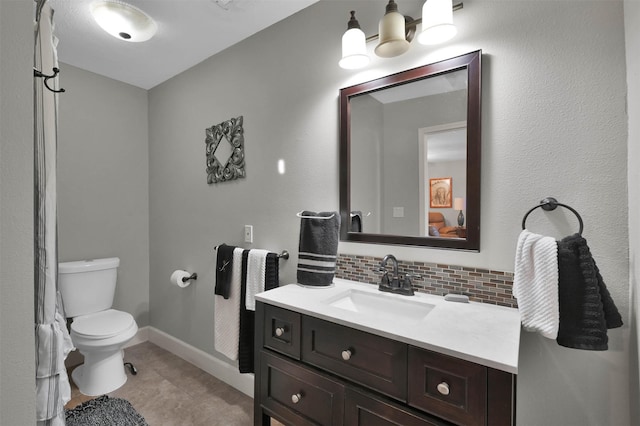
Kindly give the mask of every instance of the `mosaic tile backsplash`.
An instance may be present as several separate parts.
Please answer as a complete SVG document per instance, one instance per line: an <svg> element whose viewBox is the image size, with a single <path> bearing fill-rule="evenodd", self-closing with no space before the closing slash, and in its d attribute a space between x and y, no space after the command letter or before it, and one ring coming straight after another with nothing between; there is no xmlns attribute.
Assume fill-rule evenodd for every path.
<svg viewBox="0 0 640 426"><path fill-rule="evenodd" d="M517 300L512 296L513 273L453 265L439 264L423 262L409 262L398 260L399 272L403 274L408 272L421 275L421 278L411 279L415 291L444 296L448 293L465 294L473 301L517 308ZM378 285L383 273L378 272L382 258L357 255L339 254L337 262L336 277L346 279Z"/></svg>

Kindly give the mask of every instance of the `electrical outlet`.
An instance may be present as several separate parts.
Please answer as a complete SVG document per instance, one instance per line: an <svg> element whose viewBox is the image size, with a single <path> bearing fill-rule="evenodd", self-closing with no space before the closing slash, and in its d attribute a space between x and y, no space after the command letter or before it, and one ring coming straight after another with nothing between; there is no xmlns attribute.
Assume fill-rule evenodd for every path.
<svg viewBox="0 0 640 426"><path fill-rule="evenodd" d="M253 243L253 226L251 225L245 225L244 228L244 241L247 243Z"/></svg>

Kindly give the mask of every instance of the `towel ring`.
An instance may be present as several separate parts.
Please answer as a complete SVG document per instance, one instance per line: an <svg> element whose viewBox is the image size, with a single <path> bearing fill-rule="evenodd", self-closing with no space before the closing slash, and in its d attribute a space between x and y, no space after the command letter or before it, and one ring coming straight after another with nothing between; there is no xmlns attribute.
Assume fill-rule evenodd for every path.
<svg viewBox="0 0 640 426"><path fill-rule="evenodd" d="M571 211L577 218L579 222L579 234L582 235L583 229L583 221L581 217L577 211L573 208L565 204L559 203L554 197L548 197L539 202L540 204L530 209L524 216L522 222L522 230L526 229L526 220L530 213L536 209L541 208L546 211L553 211L559 206L563 207Z"/></svg>

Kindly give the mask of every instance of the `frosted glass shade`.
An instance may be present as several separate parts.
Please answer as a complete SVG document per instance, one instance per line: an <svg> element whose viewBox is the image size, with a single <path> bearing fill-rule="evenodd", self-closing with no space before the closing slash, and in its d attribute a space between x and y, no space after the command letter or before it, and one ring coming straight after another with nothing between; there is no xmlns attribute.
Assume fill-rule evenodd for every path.
<svg viewBox="0 0 640 426"><path fill-rule="evenodd" d="M99 1L91 5L91 12L98 25L109 34L121 40L132 42L143 42L148 40L153 37L157 30L157 26L153 19L137 8L126 3L118 1Z"/></svg>
<svg viewBox="0 0 640 426"><path fill-rule="evenodd" d="M339 67L346 69L356 69L364 67L371 61L367 53L365 32L358 28L351 28L345 32L342 38L342 58L339 62Z"/></svg>
<svg viewBox="0 0 640 426"><path fill-rule="evenodd" d="M428 0L423 4L422 15L422 30L418 37L418 43L425 45L432 45L442 43L456 36L457 30L453 22L453 9L452 0Z"/></svg>
<svg viewBox="0 0 640 426"><path fill-rule="evenodd" d="M383 17L379 22L379 43L374 50L375 54L380 57L387 58L398 56L404 53L409 49L410 45L405 36L405 19L403 15L398 12L395 3L390 1L387 7L387 11Z"/></svg>

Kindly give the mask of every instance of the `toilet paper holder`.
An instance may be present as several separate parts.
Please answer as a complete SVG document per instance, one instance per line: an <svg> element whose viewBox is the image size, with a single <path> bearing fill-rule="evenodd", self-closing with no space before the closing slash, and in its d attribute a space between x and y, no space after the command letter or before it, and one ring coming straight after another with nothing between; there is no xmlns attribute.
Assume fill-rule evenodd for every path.
<svg viewBox="0 0 640 426"><path fill-rule="evenodd" d="M184 277L182 278L182 282L186 282L192 280L197 280L197 273L193 273L188 277Z"/></svg>

